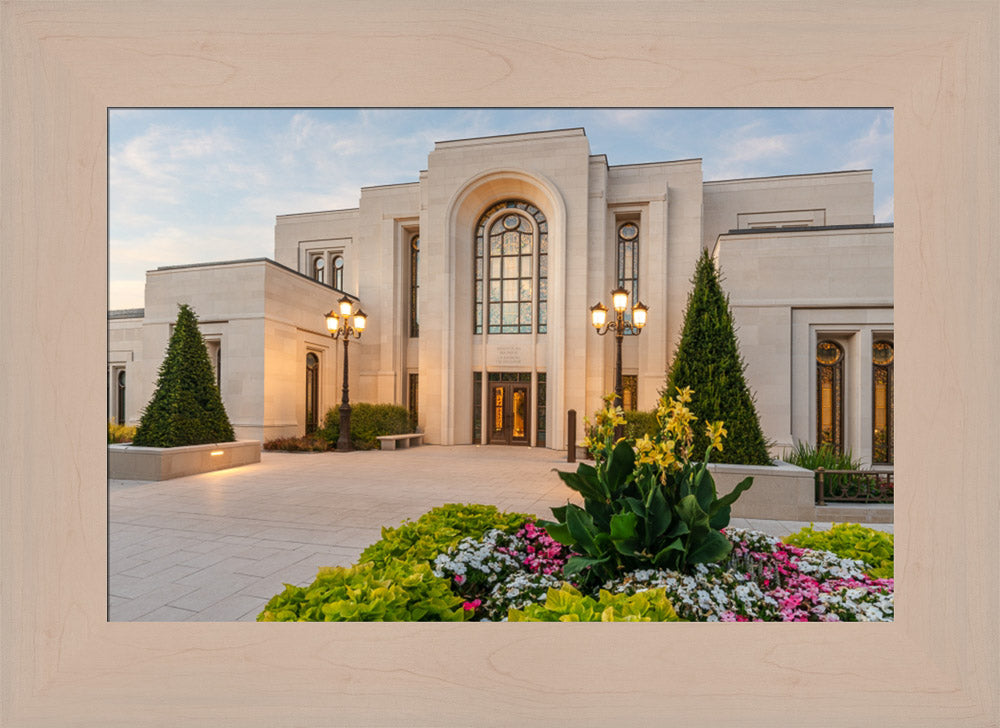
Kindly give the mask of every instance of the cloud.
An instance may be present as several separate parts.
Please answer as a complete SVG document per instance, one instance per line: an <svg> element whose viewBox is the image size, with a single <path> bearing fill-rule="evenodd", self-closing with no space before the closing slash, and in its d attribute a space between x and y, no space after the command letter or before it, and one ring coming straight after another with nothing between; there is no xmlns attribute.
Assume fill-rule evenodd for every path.
<svg viewBox="0 0 1000 728"><path fill-rule="evenodd" d="M888 198L879 204L875 211L875 223L894 222L894 196L890 195Z"/></svg>
<svg viewBox="0 0 1000 728"><path fill-rule="evenodd" d="M847 141L845 145L839 169L871 169L888 166L890 173L893 155L893 119L891 111L884 111L876 115L867 129L861 135Z"/></svg>

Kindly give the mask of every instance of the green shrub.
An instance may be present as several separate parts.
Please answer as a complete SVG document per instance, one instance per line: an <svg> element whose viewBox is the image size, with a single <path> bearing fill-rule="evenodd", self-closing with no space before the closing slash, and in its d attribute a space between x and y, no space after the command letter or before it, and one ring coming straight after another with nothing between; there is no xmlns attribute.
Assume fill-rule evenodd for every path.
<svg viewBox="0 0 1000 728"><path fill-rule="evenodd" d="M728 300L722 289L714 261L707 251L702 252L692 281L694 287L688 298L681 338L662 395L670 398L683 388L691 388L697 399L690 409L698 419L706 421L723 421L730 434L725 449L716 459L721 463L767 465L772 463L753 399L744 377L745 364L739 351L733 319ZM701 454L708 445L708 440L702 432L695 432L694 452Z"/></svg>
<svg viewBox="0 0 1000 728"><path fill-rule="evenodd" d="M575 473L559 472L560 479L584 498L584 508L571 503L551 509L557 521L539 521L552 538L574 551L563 569L563 576L590 591L631 571L654 568L689 572L696 564L709 564L725 560L733 546L721 531L729 524L732 503L752 484L752 477L745 478L727 495L720 498L707 466L712 448L722 450L722 438L727 434L721 422L704 424L710 440L700 462L691 461L694 432L691 412L685 405L692 398L686 389L674 399L663 403L656 414L660 428L653 438L644 437L633 444L614 438L615 426L622 423L621 409L613 406L610 394L606 409L596 414L593 431L584 443L594 454L596 466L582 463Z"/></svg>
<svg viewBox="0 0 1000 728"><path fill-rule="evenodd" d="M364 549L357 563L373 562L377 565L383 565L398 560L416 562L430 562L440 554L446 552L465 537L480 538L491 529L498 529L508 533L514 533L528 520L534 517L527 514L501 512L494 506L471 504L445 504L422 515L414 522L407 521L397 528L382 528L382 539Z"/></svg>
<svg viewBox="0 0 1000 728"><path fill-rule="evenodd" d="M372 622L399 621L463 621L470 618L473 613L462 608L463 598L452 592L447 580L434 575L428 563L392 562L378 566L368 563L350 567L326 567L319 570L316 580L308 588L285 584L285 590L271 599L256 621L349 621Z"/></svg>
<svg viewBox="0 0 1000 728"><path fill-rule="evenodd" d="M409 410L401 406L388 404L356 403L352 407L350 426L352 444L357 449L374 449L378 446L377 436L404 434L413 432ZM318 433L331 443L336 443L340 433L340 411L338 406L328 410L324 419L324 426Z"/></svg>
<svg viewBox="0 0 1000 728"><path fill-rule="evenodd" d="M132 442L136 429L135 427L122 424L116 424L113 420L109 420L108 425L108 444Z"/></svg>
<svg viewBox="0 0 1000 728"><path fill-rule="evenodd" d="M315 434L298 437L286 437L276 438L266 441L263 445L263 449L271 451L304 452L319 452L329 450L330 444L324 437Z"/></svg>
<svg viewBox="0 0 1000 728"><path fill-rule="evenodd" d="M234 433L224 408L205 344L198 328L196 315L188 305L181 304L175 327L170 339L153 396L145 408L133 440L134 446L169 447L235 441Z"/></svg>
<svg viewBox="0 0 1000 728"><path fill-rule="evenodd" d="M874 578L894 578L894 535L856 524L834 524L829 531L814 531L811 524L798 532L790 535L783 539L784 543L802 548L831 552L842 558L859 560L865 563L867 567L866 572Z"/></svg>
<svg viewBox="0 0 1000 728"><path fill-rule="evenodd" d="M653 589L632 594L612 594L604 589L600 590L598 599L586 596L568 584L564 584L560 589L550 588L547 593L545 603L532 603L521 609L509 609L508 622L560 622L672 621L681 621L666 596L664 588Z"/></svg>

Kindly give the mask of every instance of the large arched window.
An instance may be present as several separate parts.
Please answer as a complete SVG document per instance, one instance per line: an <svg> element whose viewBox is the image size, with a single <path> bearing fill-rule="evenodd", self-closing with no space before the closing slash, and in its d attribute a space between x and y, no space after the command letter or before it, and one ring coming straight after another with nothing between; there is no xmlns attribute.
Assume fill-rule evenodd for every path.
<svg viewBox="0 0 1000 728"><path fill-rule="evenodd" d="M319 359L315 353L309 352L306 358L305 405L305 431L307 435L312 433L317 429L318 419L318 387Z"/></svg>
<svg viewBox="0 0 1000 728"><path fill-rule="evenodd" d="M410 337L419 337L419 325L417 313L417 297L419 285L419 254L420 246L419 235L415 235L412 239L410 245Z"/></svg>
<svg viewBox="0 0 1000 728"><path fill-rule="evenodd" d="M547 333L547 266L548 234L546 217L536 206L521 200L507 200L494 205L483 213L477 225L475 240L475 293L474 334L483 334L484 314L487 318L487 332L493 334L508 334Z"/></svg>
<svg viewBox="0 0 1000 728"><path fill-rule="evenodd" d="M828 446L837 452L842 452L844 443L843 432L843 392L844 350L838 343L828 340L818 341L816 354L817 370L817 447Z"/></svg>
<svg viewBox="0 0 1000 728"><path fill-rule="evenodd" d="M873 383L872 394L873 417L872 422L872 462L878 464L893 464L893 364L894 356L892 343L888 341L875 341L873 345L872 360L872 379Z"/></svg>

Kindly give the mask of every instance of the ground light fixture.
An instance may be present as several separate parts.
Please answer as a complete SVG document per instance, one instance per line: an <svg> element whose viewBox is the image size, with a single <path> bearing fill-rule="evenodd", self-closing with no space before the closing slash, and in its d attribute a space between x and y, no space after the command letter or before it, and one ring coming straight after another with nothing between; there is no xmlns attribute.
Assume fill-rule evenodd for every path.
<svg viewBox="0 0 1000 728"><path fill-rule="evenodd" d="M342 402L340 408L340 429L336 447L337 451L348 451L353 450L350 435L350 422L351 408L349 402L348 369L349 371L348 344L352 338L360 338L366 327L367 317L363 310L354 311L354 303L351 298L346 295L338 301L338 309L331 310L326 316L327 329L334 340L342 339L344 348L343 382L342 389Z"/></svg>
<svg viewBox="0 0 1000 728"><path fill-rule="evenodd" d="M614 389L615 397L614 403L616 407L622 407L623 399L622 370L622 342L625 335L639 335L646 323L648 308L640 301L633 306L630 320L625 320L625 313L628 309L629 292L623 288L617 288L611 292L614 316L614 320L608 321L608 310L600 301L591 307L591 322L598 334L604 336L610 331L615 331L616 349L616 359ZM621 437L620 426L616 431L616 437Z"/></svg>

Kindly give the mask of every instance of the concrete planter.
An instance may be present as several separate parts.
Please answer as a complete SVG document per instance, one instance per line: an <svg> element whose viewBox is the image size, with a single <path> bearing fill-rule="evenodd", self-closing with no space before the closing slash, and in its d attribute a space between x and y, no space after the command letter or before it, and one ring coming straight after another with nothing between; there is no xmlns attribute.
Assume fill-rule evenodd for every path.
<svg viewBox="0 0 1000 728"><path fill-rule="evenodd" d="M720 464L709 464L709 470L712 474L720 496L728 493L747 476L753 476L753 485L732 505L732 517L741 518L820 522L893 523L893 505L867 505L841 504L818 507L815 502L815 484L813 471L780 461L771 466L755 466Z"/></svg>
<svg viewBox="0 0 1000 728"><path fill-rule="evenodd" d="M260 462L261 443L256 440L223 443L216 443L170 448L137 447L130 444L108 445L108 478L114 479L159 481Z"/></svg>

